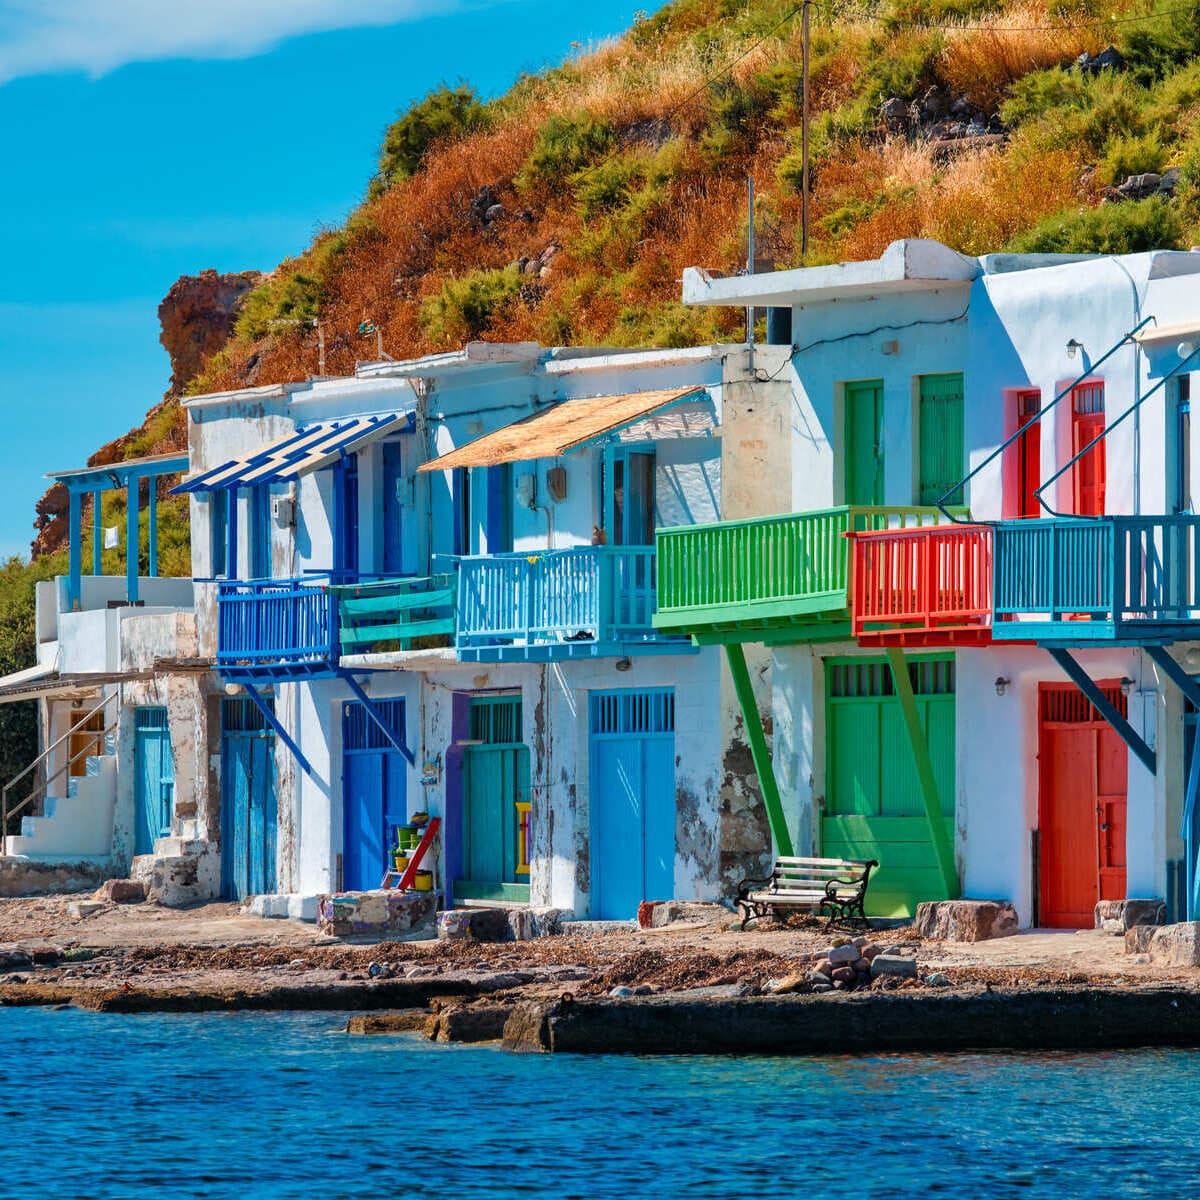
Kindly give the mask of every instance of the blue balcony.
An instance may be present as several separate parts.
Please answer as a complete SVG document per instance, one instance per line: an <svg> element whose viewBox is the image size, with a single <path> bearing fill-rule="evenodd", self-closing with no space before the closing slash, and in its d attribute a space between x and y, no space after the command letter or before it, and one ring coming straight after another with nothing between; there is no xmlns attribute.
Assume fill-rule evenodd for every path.
<svg viewBox="0 0 1200 1200"><path fill-rule="evenodd" d="M1163 643L1200 636L1200 516L1185 514L1174 516L1075 518L1002 522L995 528L993 640L1028 640L1066 644Z"/></svg>
<svg viewBox="0 0 1200 1200"><path fill-rule="evenodd" d="M651 546L621 547L585 546L562 550L470 557L460 560L456 646L462 661L560 660L565 658L691 651L690 637L663 635L652 627L656 590L655 548Z"/></svg>
<svg viewBox="0 0 1200 1200"><path fill-rule="evenodd" d="M334 675L339 653L337 610L330 591L319 579L301 579L221 582L218 586L218 631L217 670L229 679L269 682Z"/></svg>

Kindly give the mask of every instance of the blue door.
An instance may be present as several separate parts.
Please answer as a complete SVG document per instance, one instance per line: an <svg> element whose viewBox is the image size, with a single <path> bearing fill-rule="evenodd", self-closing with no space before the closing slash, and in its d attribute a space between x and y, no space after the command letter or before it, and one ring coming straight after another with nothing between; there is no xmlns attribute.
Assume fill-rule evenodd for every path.
<svg viewBox="0 0 1200 1200"><path fill-rule="evenodd" d="M633 919L642 900L667 900L674 896L675 829L674 732L674 690L655 690L593 692L590 697L591 917L598 919Z"/></svg>
<svg viewBox="0 0 1200 1200"><path fill-rule="evenodd" d="M1200 792L1200 757L1197 753L1197 729L1200 716L1190 701L1185 700L1184 736L1185 764L1185 791L1180 835L1184 843L1184 859L1181 879L1172 876L1172 864L1168 862L1168 922L1190 921L1200 918ZM1182 895L1172 894L1179 891L1178 883L1183 883Z"/></svg>
<svg viewBox="0 0 1200 1200"><path fill-rule="evenodd" d="M276 891L277 823L274 735L257 708L249 700L229 699L222 701L222 895L241 901L250 895L271 894Z"/></svg>
<svg viewBox="0 0 1200 1200"><path fill-rule="evenodd" d="M407 822L406 786L408 764L358 702L346 703L343 712L343 823L342 888L357 891L379 888L388 864L388 854L395 841L395 828ZM405 708L403 699L375 701L375 709L404 742Z"/></svg>
<svg viewBox="0 0 1200 1200"><path fill-rule="evenodd" d="M135 810L134 855L152 854L157 838L170 836L174 794L174 770L166 707L140 707L135 710Z"/></svg>
<svg viewBox="0 0 1200 1200"><path fill-rule="evenodd" d="M351 582L357 580L359 572L359 528L358 461L357 455L352 455L334 466L334 486L333 551L335 577L339 580Z"/></svg>

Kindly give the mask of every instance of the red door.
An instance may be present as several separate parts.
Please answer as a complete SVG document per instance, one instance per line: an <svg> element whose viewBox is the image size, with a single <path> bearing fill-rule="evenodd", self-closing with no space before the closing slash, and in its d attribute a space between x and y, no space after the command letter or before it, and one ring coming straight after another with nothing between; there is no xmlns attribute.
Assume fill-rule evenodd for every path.
<svg viewBox="0 0 1200 1200"><path fill-rule="evenodd" d="M1126 893L1126 866L1125 847L1128 750L1121 739L1072 685L1042 685L1040 696L1039 761L1039 894L1040 924L1047 927L1090 928L1094 922L1094 906L1099 899L1122 899ZM1102 685L1110 701L1124 714L1127 705L1118 685Z"/></svg>
<svg viewBox="0 0 1200 1200"><path fill-rule="evenodd" d="M1041 424L1033 424L1017 439L1017 490L1016 517L1025 519L1038 517L1040 513L1038 500L1035 493L1041 482L1040 446ZM1017 394L1017 428L1020 428L1036 416L1040 408L1040 391L1024 391Z"/></svg>
<svg viewBox="0 0 1200 1200"><path fill-rule="evenodd" d="M1079 516L1101 516L1105 511L1106 470L1105 441L1100 441L1073 466L1074 500L1074 513ZM1104 392L1102 383L1085 383L1072 391L1072 424L1073 434L1072 455L1077 454L1104 430Z"/></svg>

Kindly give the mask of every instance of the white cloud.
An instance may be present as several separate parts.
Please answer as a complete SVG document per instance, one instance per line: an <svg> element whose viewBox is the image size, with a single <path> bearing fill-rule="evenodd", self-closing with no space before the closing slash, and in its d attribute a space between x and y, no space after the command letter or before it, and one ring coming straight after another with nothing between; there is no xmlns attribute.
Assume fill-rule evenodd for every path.
<svg viewBox="0 0 1200 1200"><path fill-rule="evenodd" d="M244 58L266 51L289 37L338 29L391 24L459 7L457 0L0 0L0 83L24 76L78 70L96 77L128 63L174 58Z"/></svg>

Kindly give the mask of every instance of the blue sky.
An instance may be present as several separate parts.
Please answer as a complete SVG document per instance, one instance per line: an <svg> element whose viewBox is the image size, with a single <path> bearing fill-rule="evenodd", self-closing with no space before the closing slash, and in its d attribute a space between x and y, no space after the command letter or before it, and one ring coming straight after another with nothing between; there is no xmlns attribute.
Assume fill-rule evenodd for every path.
<svg viewBox="0 0 1200 1200"><path fill-rule="evenodd" d="M4 502L0 507L0 555L27 554L36 500L45 488L45 472L80 466L97 447L135 426L168 386L170 363L158 343L157 304L179 274L269 267L305 246L319 227L338 224L363 196L384 128L398 112L439 82L466 79L487 97L503 92L516 75L561 60L572 48L619 32L632 22L638 0L430 0L0 0L0 125L4 146L0 215L4 252L0 275L0 399L6 422L0 452Z"/></svg>

